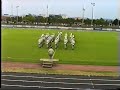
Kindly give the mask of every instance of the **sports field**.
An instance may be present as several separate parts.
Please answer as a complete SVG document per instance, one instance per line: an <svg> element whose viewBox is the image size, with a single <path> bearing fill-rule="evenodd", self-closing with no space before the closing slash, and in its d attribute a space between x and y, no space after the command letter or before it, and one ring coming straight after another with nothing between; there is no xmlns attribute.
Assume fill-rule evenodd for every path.
<svg viewBox="0 0 120 90"><path fill-rule="evenodd" d="M59 46L57 50L55 50L55 54L54 58L58 59L61 61L58 63L66 64L70 64L89 65L98 65L113 66L117 66L118 64L118 33L116 32L101 32L81 31L77 31L63 30L63 34L62 39L63 37L64 39L64 35L66 32L70 35L71 31L75 36L76 43L74 51L71 48L70 42L68 45L68 49L66 50L65 50L63 45L63 38L59 45ZM47 30L29 29L25 29L7 28L3 28L1 32L2 40L2 48L1 46L2 54L2 61L11 61L20 62L39 63L39 59L42 58L48 58L48 50L45 45L41 48L38 48L38 38L42 35L40 34L45 34L49 32L51 34L56 33L56 36L59 30ZM53 46L54 48L54 43Z"/></svg>

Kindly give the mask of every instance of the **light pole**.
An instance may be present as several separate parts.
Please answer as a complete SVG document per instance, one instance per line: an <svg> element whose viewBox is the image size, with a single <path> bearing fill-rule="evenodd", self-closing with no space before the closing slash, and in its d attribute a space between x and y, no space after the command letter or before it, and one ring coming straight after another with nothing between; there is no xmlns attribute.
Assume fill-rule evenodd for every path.
<svg viewBox="0 0 120 90"><path fill-rule="evenodd" d="M119 17L118 20L118 27L119 29L119 25L120 21L119 23Z"/></svg>
<svg viewBox="0 0 120 90"><path fill-rule="evenodd" d="M82 25L84 25L84 17L85 9L83 5L83 14Z"/></svg>
<svg viewBox="0 0 120 90"><path fill-rule="evenodd" d="M18 23L18 7L20 6L16 6L17 12L17 25Z"/></svg>
<svg viewBox="0 0 120 90"><path fill-rule="evenodd" d="M1 1L1 17L2 15L2 0ZM2 16L1 19L2 21Z"/></svg>
<svg viewBox="0 0 120 90"><path fill-rule="evenodd" d="M46 26L48 22L48 4L47 7L47 13L46 22Z"/></svg>
<svg viewBox="0 0 120 90"><path fill-rule="evenodd" d="M91 3L92 7L92 15L91 26L93 26L93 18L94 8L93 8L95 5L95 3Z"/></svg>
<svg viewBox="0 0 120 90"><path fill-rule="evenodd" d="M13 22L13 18L12 20L13 16L13 4L11 4L11 22Z"/></svg>
<svg viewBox="0 0 120 90"><path fill-rule="evenodd" d="M120 0L118 0L118 28L120 28L120 23L119 25L120 21Z"/></svg>

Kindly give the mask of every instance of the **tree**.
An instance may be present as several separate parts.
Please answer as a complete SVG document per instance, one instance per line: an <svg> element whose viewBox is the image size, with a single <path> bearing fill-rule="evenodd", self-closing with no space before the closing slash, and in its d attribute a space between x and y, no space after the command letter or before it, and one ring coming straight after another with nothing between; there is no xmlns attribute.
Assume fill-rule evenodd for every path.
<svg viewBox="0 0 120 90"><path fill-rule="evenodd" d="M18 22L22 22L22 17L20 15L18 18Z"/></svg>
<svg viewBox="0 0 120 90"><path fill-rule="evenodd" d="M8 24L10 20L11 22L11 18L9 17L7 17L6 20L6 21Z"/></svg>
<svg viewBox="0 0 120 90"><path fill-rule="evenodd" d="M46 19L42 16L36 16L35 18L35 22L40 23L46 23Z"/></svg>
<svg viewBox="0 0 120 90"><path fill-rule="evenodd" d="M118 19L115 19L112 23L112 24L117 25L118 25Z"/></svg>
<svg viewBox="0 0 120 90"><path fill-rule="evenodd" d="M98 19L97 19L93 22L97 25L108 25L109 24L107 20L105 20L102 18Z"/></svg>
<svg viewBox="0 0 120 90"><path fill-rule="evenodd" d="M27 14L24 18L23 16L23 21L27 22L31 24L33 24L35 21L35 17L30 14L28 16Z"/></svg>
<svg viewBox="0 0 120 90"><path fill-rule="evenodd" d="M84 20L85 24L90 25L91 24L91 20L88 18Z"/></svg>

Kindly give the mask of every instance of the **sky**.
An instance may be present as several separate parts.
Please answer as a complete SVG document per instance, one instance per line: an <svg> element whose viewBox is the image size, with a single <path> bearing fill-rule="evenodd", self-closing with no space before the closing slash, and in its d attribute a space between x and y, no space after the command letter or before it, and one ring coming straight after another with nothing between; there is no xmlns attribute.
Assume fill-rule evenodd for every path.
<svg viewBox="0 0 120 90"><path fill-rule="evenodd" d="M111 19L115 19L119 17L118 10L119 4L118 6L120 0L2 0L2 14L17 15L17 10L16 6L20 6L18 8L18 15L25 15L30 13L31 14L39 15L40 14L45 14L46 16L47 12L47 4L48 6L48 14L64 14L68 16L69 17L82 17L83 15L83 6L85 9L84 17L88 18L92 18L92 7L91 2L94 2L95 4L94 8L93 6L94 14L94 18L100 18Z"/></svg>

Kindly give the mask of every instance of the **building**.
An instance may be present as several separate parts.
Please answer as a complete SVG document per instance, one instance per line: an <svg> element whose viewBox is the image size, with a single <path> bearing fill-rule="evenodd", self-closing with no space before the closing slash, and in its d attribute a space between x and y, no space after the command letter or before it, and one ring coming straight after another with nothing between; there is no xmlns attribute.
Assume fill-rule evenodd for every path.
<svg viewBox="0 0 120 90"><path fill-rule="evenodd" d="M54 15L56 14L51 14L48 16L53 17L62 18L63 19L67 19L68 17L64 14Z"/></svg>
<svg viewBox="0 0 120 90"><path fill-rule="evenodd" d="M74 17L75 20L81 20L83 18L79 17Z"/></svg>
<svg viewBox="0 0 120 90"><path fill-rule="evenodd" d="M63 19L67 19L68 18L67 15L63 14L60 14L60 17L61 15Z"/></svg>
<svg viewBox="0 0 120 90"><path fill-rule="evenodd" d="M6 21L9 16L10 18L9 14L5 14L1 16L1 21L4 22Z"/></svg>

